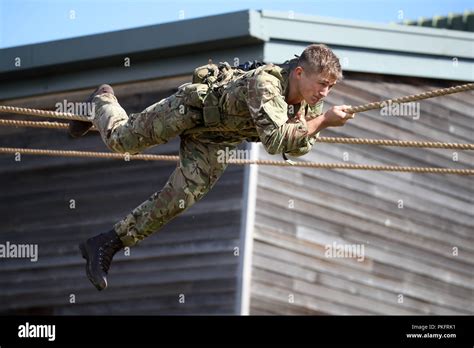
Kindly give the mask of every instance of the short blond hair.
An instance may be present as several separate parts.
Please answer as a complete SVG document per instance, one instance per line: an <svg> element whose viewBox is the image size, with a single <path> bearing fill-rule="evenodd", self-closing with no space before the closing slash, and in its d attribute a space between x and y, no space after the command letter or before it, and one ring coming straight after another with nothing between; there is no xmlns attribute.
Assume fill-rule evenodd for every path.
<svg viewBox="0 0 474 348"><path fill-rule="evenodd" d="M312 73L322 74L331 79L338 81L343 78L342 70L339 59L329 47L323 44L312 44L303 51L298 60L298 65L302 67L303 69L308 70Z"/></svg>

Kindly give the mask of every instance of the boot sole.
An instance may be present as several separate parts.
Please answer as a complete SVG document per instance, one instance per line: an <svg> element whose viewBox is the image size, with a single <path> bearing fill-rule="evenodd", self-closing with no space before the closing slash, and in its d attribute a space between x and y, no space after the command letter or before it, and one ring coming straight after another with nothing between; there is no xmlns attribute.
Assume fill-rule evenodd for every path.
<svg viewBox="0 0 474 348"><path fill-rule="evenodd" d="M81 137L88 133L88 132L92 126L92 122L72 120L74 121L70 121L69 128L68 130L71 137L76 138Z"/></svg>

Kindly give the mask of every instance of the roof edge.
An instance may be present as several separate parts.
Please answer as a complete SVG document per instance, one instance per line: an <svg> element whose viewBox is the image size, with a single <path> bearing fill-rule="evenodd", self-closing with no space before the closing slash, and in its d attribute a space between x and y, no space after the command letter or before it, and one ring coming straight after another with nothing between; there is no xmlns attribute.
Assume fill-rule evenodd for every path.
<svg viewBox="0 0 474 348"><path fill-rule="evenodd" d="M0 55L3 59L0 63L0 74L74 63L118 56L127 56L152 52L159 53L182 47L194 48L198 50L200 44L207 43L223 42L231 40L234 44L240 40L244 43L253 42L260 42L265 39L251 25L256 17L255 11L241 11L166 23L72 38L0 49ZM216 31L216 26L221 29Z"/></svg>

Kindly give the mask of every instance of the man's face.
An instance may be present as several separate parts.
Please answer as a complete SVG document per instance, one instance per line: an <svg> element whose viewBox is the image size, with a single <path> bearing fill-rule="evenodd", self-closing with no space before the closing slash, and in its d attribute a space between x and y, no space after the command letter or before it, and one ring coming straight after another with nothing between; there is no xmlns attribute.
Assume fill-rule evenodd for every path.
<svg viewBox="0 0 474 348"><path fill-rule="evenodd" d="M308 104L313 105L315 104L328 95L331 88L336 84L336 80L331 78L326 75L322 74L306 72L302 67L299 66L295 68L295 72L298 83L298 90L300 95Z"/></svg>

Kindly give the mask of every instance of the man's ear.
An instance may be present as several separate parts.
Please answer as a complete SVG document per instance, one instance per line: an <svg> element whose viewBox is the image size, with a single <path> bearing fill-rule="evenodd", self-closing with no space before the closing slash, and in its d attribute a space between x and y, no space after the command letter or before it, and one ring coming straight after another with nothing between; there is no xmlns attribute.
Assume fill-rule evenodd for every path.
<svg viewBox="0 0 474 348"><path fill-rule="evenodd" d="M300 66L297 66L294 70L295 77L297 77L297 79L301 79L304 69Z"/></svg>

